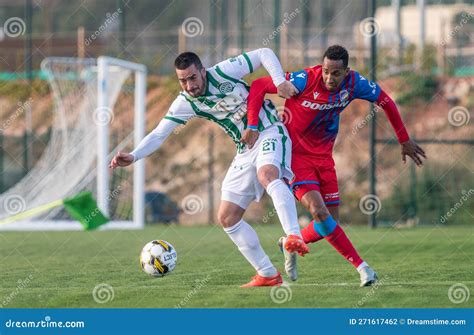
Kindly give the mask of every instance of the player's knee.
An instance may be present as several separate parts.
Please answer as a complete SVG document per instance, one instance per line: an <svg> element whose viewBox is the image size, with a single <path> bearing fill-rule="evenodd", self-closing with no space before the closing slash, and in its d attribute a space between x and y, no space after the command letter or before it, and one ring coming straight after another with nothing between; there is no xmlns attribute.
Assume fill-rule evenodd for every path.
<svg viewBox="0 0 474 335"><path fill-rule="evenodd" d="M320 222L325 221L330 215L329 211L325 205L323 203L322 205L316 204L310 204L310 206L309 210L311 214L314 219Z"/></svg>
<svg viewBox="0 0 474 335"><path fill-rule="evenodd" d="M328 216L324 221L322 221L314 223L314 227L317 233L323 237L327 236L333 233L336 228L337 224L337 223L332 216Z"/></svg>
<svg viewBox="0 0 474 335"><path fill-rule="evenodd" d="M230 227L234 225L241 220L242 216L240 214L227 210L219 210L218 215L218 221L221 226L225 228Z"/></svg>
<svg viewBox="0 0 474 335"><path fill-rule="evenodd" d="M257 175L258 180L263 187L265 188L273 181L279 178L279 173L278 168L272 165L265 165L258 170Z"/></svg>

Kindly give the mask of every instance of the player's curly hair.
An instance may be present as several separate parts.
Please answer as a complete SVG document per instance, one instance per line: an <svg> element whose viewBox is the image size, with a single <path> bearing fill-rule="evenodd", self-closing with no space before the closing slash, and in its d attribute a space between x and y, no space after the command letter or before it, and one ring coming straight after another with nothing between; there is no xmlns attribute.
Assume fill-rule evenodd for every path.
<svg viewBox="0 0 474 335"><path fill-rule="evenodd" d="M192 52L185 52L178 55L178 56L175 60L174 64L176 69L183 70L194 64L198 70L202 69L203 66L199 56Z"/></svg>
<svg viewBox="0 0 474 335"><path fill-rule="evenodd" d="M328 59L333 60L342 60L343 62L344 67L347 68L349 59L348 51L343 47L339 45L333 45L329 47L328 47L323 56L323 60L327 57Z"/></svg>

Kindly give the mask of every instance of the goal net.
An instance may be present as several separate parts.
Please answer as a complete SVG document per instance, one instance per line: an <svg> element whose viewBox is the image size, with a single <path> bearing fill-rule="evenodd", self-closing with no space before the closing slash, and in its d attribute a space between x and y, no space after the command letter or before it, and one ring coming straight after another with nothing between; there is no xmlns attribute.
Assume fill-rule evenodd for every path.
<svg viewBox="0 0 474 335"><path fill-rule="evenodd" d="M112 220L100 229L138 229L144 226L144 164L140 161L125 169L108 170L108 164L112 156L119 150L129 150L144 137L145 119L146 66L108 57L88 59L51 57L44 59L41 66L43 72L47 75L54 101L54 115L48 144L41 157L21 180L5 192L0 195L0 220L4 219L66 197L70 197L82 191L89 191L93 193L102 212ZM71 230L82 229L80 223L71 219L61 206L29 218L0 225L0 230ZM116 138L124 139L117 143Z"/></svg>

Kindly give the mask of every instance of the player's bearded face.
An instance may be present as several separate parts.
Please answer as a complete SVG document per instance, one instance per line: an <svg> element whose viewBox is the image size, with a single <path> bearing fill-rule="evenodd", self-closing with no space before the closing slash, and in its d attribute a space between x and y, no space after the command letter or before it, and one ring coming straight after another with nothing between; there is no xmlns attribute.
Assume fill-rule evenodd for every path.
<svg viewBox="0 0 474 335"><path fill-rule="evenodd" d="M198 69L193 63L192 65L185 69L184 70L176 69L176 72L181 88L193 97L196 97L204 95L206 90L206 84L205 75L206 73L205 68Z"/></svg>
<svg viewBox="0 0 474 335"><path fill-rule="evenodd" d="M342 82L350 70L349 67L345 68L342 60L331 60L327 58L324 58L322 66L322 75L325 86L328 91L337 91Z"/></svg>

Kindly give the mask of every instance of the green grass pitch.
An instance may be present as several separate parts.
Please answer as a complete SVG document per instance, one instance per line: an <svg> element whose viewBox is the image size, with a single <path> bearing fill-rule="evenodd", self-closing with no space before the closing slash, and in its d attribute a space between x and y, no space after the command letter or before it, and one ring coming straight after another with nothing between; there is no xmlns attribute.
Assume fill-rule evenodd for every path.
<svg viewBox="0 0 474 335"><path fill-rule="evenodd" d="M346 261L324 240L310 246L312 252L299 261L300 279L283 288L285 292L274 291L270 288L239 289L240 285L248 281L254 272L219 226L184 227L159 225L138 231L52 232L0 232L0 264L1 268L0 307L253 307L362 307L474 307L474 297L455 297L457 304L450 300L448 290L455 284L462 284L474 296L474 243L472 227L423 227L401 230L386 228L373 230L363 227L344 227L361 255L379 273L380 285L370 288L358 288L359 278L354 268ZM152 278L143 273L139 266L138 255L144 244L153 239L163 239L173 244L178 254L178 263L174 272L164 278ZM275 243L283 230L277 225L255 226L262 244L276 266L283 272L283 258ZM98 303L93 297L94 288L100 284L108 284L114 292L101 297L105 303Z"/></svg>

